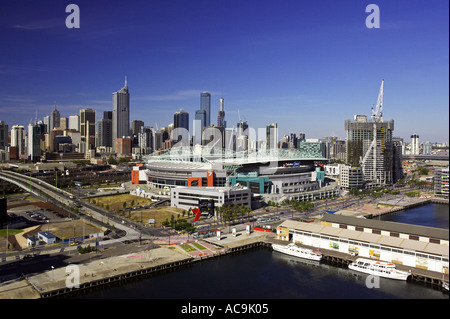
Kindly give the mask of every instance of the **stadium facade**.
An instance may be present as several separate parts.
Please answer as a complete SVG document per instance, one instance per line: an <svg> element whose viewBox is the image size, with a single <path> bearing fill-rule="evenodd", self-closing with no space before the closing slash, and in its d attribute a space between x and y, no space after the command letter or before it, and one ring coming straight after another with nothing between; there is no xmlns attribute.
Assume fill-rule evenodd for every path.
<svg viewBox="0 0 450 319"><path fill-rule="evenodd" d="M243 186L249 188L254 195L278 195L284 199L316 199L310 197L298 196L309 192L319 191L324 182L323 165L327 161L317 149L311 148L312 151L307 152L296 149L275 149L269 150L236 152L218 148L197 145L192 147L179 147L157 152L144 157L148 188L153 191L169 190L177 186L188 187L210 187Z"/></svg>

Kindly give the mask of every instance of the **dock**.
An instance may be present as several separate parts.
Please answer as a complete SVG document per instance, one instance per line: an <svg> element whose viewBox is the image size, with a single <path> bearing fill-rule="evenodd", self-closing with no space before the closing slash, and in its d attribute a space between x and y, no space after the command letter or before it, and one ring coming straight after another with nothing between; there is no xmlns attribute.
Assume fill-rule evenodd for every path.
<svg viewBox="0 0 450 319"><path fill-rule="evenodd" d="M149 249L137 250L127 254L98 259L88 262L77 264L79 272L79 287L71 287L75 282L70 281L74 272L66 267L52 269L42 273L28 276L24 278L15 279L0 285L0 299L34 299L59 297L87 290L119 283L129 280L137 279L164 271L174 270L225 255L236 253L259 247L266 247L270 248L272 244L288 244L287 241L276 240L276 234L272 233L254 231L249 235L244 232L239 232L234 236L228 234L219 240L215 237L204 239L197 241L198 245L203 248L199 250L187 251L185 246L193 243L184 243L184 250L180 244ZM399 270L411 270L411 280L440 288L443 280L448 281L448 274L444 275L422 269L406 267L401 265L396 265ZM357 258L355 256L335 251L324 249L320 249L323 255L322 262L345 268ZM317 248L304 246L310 248L317 249Z"/></svg>
<svg viewBox="0 0 450 319"><path fill-rule="evenodd" d="M358 217L370 218L374 218L379 216L393 213L429 204L438 204L449 205L449 199L434 197L430 198L410 197L397 195L389 199L381 200L374 204L364 204L350 208L340 210L335 213L340 215Z"/></svg>

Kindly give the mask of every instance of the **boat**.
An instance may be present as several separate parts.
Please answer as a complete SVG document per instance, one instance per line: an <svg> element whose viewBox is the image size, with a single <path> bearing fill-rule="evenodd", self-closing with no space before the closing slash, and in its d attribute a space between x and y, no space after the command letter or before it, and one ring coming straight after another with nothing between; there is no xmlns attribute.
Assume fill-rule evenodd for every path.
<svg viewBox="0 0 450 319"><path fill-rule="evenodd" d="M276 251L282 253L293 256L303 258L310 260L320 261L322 257L322 254L318 251L300 247L298 246L294 243L291 243L287 245L280 245L272 244L272 248Z"/></svg>
<svg viewBox="0 0 450 319"><path fill-rule="evenodd" d="M394 264L392 263L375 260L366 259L362 258L358 258L348 266L349 269L361 272L386 278L394 279L399 280L406 280L410 274L409 272L401 271L396 269Z"/></svg>
<svg viewBox="0 0 450 319"><path fill-rule="evenodd" d="M442 283L442 287L444 291L449 292L449 282L447 282L443 281Z"/></svg>

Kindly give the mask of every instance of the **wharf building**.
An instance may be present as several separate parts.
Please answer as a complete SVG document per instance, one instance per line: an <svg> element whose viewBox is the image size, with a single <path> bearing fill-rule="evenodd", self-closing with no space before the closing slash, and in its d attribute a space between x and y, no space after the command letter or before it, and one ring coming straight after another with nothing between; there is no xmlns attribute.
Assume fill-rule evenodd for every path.
<svg viewBox="0 0 450 319"><path fill-rule="evenodd" d="M298 244L335 251L351 255L390 262L407 266L448 274L449 270L449 230L437 228L412 225L399 223L357 218L332 214L324 214L320 222L308 223L288 220L277 226L277 239L294 242Z"/></svg>

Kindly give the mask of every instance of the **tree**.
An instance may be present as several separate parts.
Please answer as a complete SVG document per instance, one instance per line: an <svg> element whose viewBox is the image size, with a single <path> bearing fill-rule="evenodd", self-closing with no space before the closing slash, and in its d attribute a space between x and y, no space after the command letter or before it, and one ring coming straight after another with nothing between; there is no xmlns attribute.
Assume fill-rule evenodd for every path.
<svg viewBox="0 0 450 319"><path fill-rule="evenodd" d="M112 156L110 156L108 160L107 159L108 164L113 165L117 164L116 159Z"/></svg>

